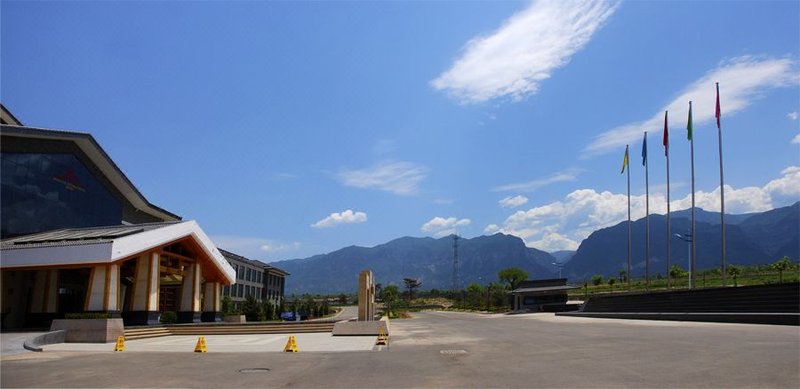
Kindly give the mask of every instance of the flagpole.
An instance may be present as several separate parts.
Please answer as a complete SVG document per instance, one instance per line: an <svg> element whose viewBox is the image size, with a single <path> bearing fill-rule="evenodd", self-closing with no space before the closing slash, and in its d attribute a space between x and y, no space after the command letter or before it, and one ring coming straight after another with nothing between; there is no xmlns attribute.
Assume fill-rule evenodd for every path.
<svg viewBox="0 0 800 389"><path fill-rule="evenodd" d="M627 174L627 189L628 211L628 235L627 260L628 258L627 267L627 277L626 275L627 282L630 286L631 274L631 233L632 229L631 224L631 211L630 188L630 168L628 165ZM626 145L626 163L628 158L628 145Z"/></svg>
<svg viewBox="0 0 800 389"><path fill-rule="evenodd" d="M671 244L672 238L671 227L670 204L670 175L669 152L668 122L668 111L665 111L664 134L664 141L666 161L666 169L667 191L666 199L667 205L667 212L666 216L667 228L667 267L668 289L671 289L671 277L670 273L671 263Z"/></svg>
<svg viewBox="0 0 800 389"><path fill-rule="evenodd" d="M695 211L695 186L694 163L694 154L692 129L691 114L692 103L690 100L689 105L689 124L688 124L690 139L691 176L691 189L692 193L691 210L692 250L690 264L690 276L689 285L690 289L694 288L696 272L696 246L697 238L696 234Z"/></svg>
<svg viewBox="0 0 800 389"><path fill-rule="evenodd" d="M643 154L646 176L646 284L648 288L650 285L650 232L649 209L649 164L647 161L647 131L644 132Z"/></svg>
<svg viewBox="0 0 800 389"><path fill-rule="evenodd" d="M720 122L721 118L721 114L719 98L719 84L717 81L716 86L716 115L718 130L719 149L720 169L720 188L721 210L720 214L721 222L721 261L722 283L723 287L727 285L726 278L726 227L724 219L725 215L724 187L723 172L723 162L722 143L721 126Z"/></svg>

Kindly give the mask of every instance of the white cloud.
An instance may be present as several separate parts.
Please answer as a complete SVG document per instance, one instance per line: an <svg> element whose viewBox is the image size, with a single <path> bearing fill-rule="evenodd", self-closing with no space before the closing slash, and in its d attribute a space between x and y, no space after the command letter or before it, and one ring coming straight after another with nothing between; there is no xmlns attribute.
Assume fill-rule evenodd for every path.
<svg viewBox="0 0 800 389"><path fill-rule="evenodd" d="M268 243L264 244L259 247L262 251L270 253L271 252L275 252L290 251L298 249L302 246L299 242L285 243L268 241Z"/></svg>
<svg viewBox="0 0 800 389"><path fill-rule="evenodd" d="M498 202L501 207L506 208L512 208L520 206L526 204L529 200L528 198L522 195L518 195L513 197L509 196L502 199Z"/></svg>
<svg viewBox="0 0 800 389"><path fill-rule="evenodd" d="M318 228L327 228L342 224L355 224L362 223L367 221L367 213L359 211L355 212L349 209L339 213L333 213L311 225L311 227Z"/></svg>
<svg viewBox="0 0 800 389"><path fill-rule="evenodd" d="M484 232L485 234L492 235L496 233L501 232L502 229L496 224L490 224L485 227Z"/></svg>
<svg viewBox="0 0 800 389"><path fill-rule="evenodd" d="M798 134L792 139L791 143L794 144L800 144L800 134Z"/></svg>
<svg viewBox="0 0 800 389"><path fill-rule="evenodd" d="M788 118L793 121L797 120L799 116L797 111L794 111L787 114L787 118Z"/></svg>
<svg viewBox="0 0 800 389"><path fill-rule="evenodd" d="M626 193L598 192L592 189L581 189L569 193L563 200L532 208L526 211L517 211L506 219L502 227L492 224L486 227L485 233L502 232L518 236L529 246L548 251L576 249L580 242L596 230L614 225L627 219L627 197ZM792 166L783 170L780 177L769 182L762 187L746 187L738 189L725 185L726 212L735 214L764 211L778 207L788 205L800 200L800 167ZM719 187L710 192L697 191L695 195L696 206L709 211L720 211ZM645 216L645 195L631 195L631 216L634 221ZM665 193L650 194L650 214L664 214L666 210ZM691 193L682 198L671 201L671 211L687 209L691 206Z"/></svg>
<svg viewBox="0 0 800 389"><path fill-rule="evenodd" d="M551 184L559 182L575 181L577 177L582 171L578 169L568 169L556 173L546 178L520 183L513 183L492 188L492 191L498 192L509 191L531 192Z"/></svg>
<svg viewBox="0 0 800 389"><path fill-rule="evenodd" d="M794 60L786 59L758 59L748 56L735 58L725 62L685 88L678 96L649 119L639 122L625 124L598 135L584 150L589 155L596 155L614 151L622 151L623 146L637 142L641 138L643 130L657 130L663 127L664 110L668 110L672 122L671 126L678 129L673 136L685 139L685 128L688 115L688 102L693 100L693 122L696 131L698 125L712 121L715 116L715 82L720 82L720 95L723 118L745 109L767 89L797 85L800 80L796 73Z"/></svg>
<svg viewBox="0 0 800 389"><path fill-rule="evenodd" d="M455 61L451 67L430 83L436 90L445 90L463 102L474 103L486 101L498 97L509 96L516 101L537 92L541 82L549 78L555 69L565 66L576 52L582 49L615 11L620 3L613 1L558 1L536 0L527 8L513 15L497 30L490 35L471 39L463 50L463 55Z"/></svg>
<svg viewBox="0 0 800 389"><path fill-rule="evenodd" d="M454 217L445 218L439 217L435 217L421 226L421 231L428 233L437 238L457 233L457 228L469 225L471 223L470 219L458 219Z"/></svg>
<svg viewBox="0 0 800 389"><path fill-rule="evenodd" d="M253 237L226 235L219 235L210 237L216 246L228 251L253 259L260 259L265 253L286 252L297 250L302 246L300 242L292 242L288 243L270 239Z"/></svg>
<svg viewBox="0 0 800 389"><path fill-rule="evenodd" d="M579 246L580 242L568 238L563 235L556 233L547 233L539 240L532 242L531 246L550 252L562 250L576 250Z"/></svg>
<svg viewBox="0 0 800 389"><path fill-rule="evenodd" d="M412 195L417 193L419 184L427 175L428 169L424 166L408 162L383 162L368 168L357 170L342 169L337 176L342 184L353 187L377 189L386 191L400 195Z"/></svg>

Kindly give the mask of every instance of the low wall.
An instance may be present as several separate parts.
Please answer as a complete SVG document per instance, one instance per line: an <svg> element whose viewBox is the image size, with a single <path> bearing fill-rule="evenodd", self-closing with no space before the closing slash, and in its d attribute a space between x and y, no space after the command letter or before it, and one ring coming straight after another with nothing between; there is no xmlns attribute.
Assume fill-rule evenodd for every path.
<svg viewBox="0 0 800 389"><path fill-rule="evenodd" d="M67 330L56 330L58 331L53 331L24 340L23 346L25 349L36 352L40 352L44 350L42 350L41 346L51 344L64 343L66 338Z"/></svg>
<svg viewBox="0 0 800 389"><path fill-rule="evenodd" d="M389 335L389 330L388 321L383 318L378 321L347 321L335 323L332 334L334 336L379 336L381 328L385 334Z"/></svg>
<svg viewBox="0 0 800 389"><path fill-rule="evenodd" d="M69 343L111 343L116 341L117 337L124 335L124 327L122 319L62 319L58 320L54 320L51 326L51 331L66 330L65 342Z"/></svg>

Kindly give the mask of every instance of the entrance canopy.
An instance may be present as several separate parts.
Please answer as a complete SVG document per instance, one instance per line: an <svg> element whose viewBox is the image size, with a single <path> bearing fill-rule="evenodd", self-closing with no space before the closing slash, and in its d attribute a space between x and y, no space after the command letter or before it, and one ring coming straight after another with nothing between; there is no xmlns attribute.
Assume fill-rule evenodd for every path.
<svg viewBox="0 0 800 389"><path fill-rule="evenodd" d="M235 283L235 271L195 221L185 221L103 227L64 229L23 236L2 241L2 262L0 266L3 270L17 269L29 269L45 267L70 267L119 263L149 251L163 249L176 243L191 248L197 258L204 266L204 275L207 280L227 285Z"/></svg>

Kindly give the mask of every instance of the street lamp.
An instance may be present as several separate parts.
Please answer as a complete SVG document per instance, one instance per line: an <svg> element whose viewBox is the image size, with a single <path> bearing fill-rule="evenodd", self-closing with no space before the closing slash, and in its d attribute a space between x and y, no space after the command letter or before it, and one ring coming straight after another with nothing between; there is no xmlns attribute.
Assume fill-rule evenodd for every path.
<svg viewBox="0 0 800 389"><path fill-rule="evenodd" d="M688 247L687 254L689 274L689 288L692 289L693 287L691 269L691 244L693 241L693 235L687 232L687 233L683 235L676 233L675 232L674 236L686 242L687 242L687 249Z"/></svg>

